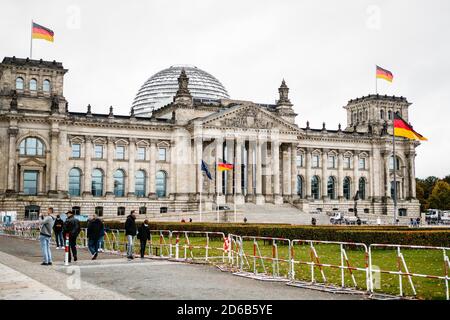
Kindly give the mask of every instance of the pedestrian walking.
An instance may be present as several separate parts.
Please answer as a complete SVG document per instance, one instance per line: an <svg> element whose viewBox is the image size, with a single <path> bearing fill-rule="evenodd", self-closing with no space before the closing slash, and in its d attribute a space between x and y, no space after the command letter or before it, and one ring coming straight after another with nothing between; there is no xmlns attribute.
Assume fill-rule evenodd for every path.
<svg viewBox="0 0 450 320"><path fill-rule="evenodd" d="M99 241L103 227L102 226L102 221L98 218L96 214L93 214L91 219L88 222L87 228L88 248L90 252L92 255L92 260L95 260L97 258L98 254L99 245Z"/></svg>
<svg viewBox="0 0 450 320"><path fill-rule="evenodd" d="M104 239L106 231L103 220L101 219L100 218L101 224L100 237L98 243L98 252L104 252Z"/></svg>
<svg viewBox="0 0 450 320"><path fill-rule="evenodd" d="M53 229L55 237L56 245L56 249L63 249L64 247L63 228L64 222L61 218L60 215L57 215L53 225Z"/></svg>
<svg viewBox="0 0 450 320"><path fill-rule="evenodd" d="M143 224L139 227L137 237L140 241L140 257L143 258L144 258L145 254L146 244L149 239L150 241L150 234L149 221L147 220L145 220Z"/></svg>
<svg viewBox="0 0 450 320"><path fill-rule="evenodd" d="M51 215L53 212L53 208L49 207L47 212L40 215L40 222L39 220L40 228L40 235L39 237L41 250L43 258L41 265L52 265L52 258L50 246L50 242L52 233L52 229L54 221L53 217Z"/></svg>
<svg viewBox="0 0 450 320"><path fill-rule="evenodd" d="M67 214L67 218L64 224L63 229L64 237L69 236L69 263L71 262L72 254L73 256L74 261L77 261L77 251L76 244L77 238L81 230L80 225L80 224L77 218L75 218L74 214L72 211L68 211Z"/></svg>
<svg viewBox="0 0 450 320"><path fill-rule="evenodd" d="M135 219L136 219L135 210L132 210L126 220L125 225L125 234L127 238L127 258L130 259L134 259L133 254L133 245L134 237L136 236L137 230Z"/></svg>

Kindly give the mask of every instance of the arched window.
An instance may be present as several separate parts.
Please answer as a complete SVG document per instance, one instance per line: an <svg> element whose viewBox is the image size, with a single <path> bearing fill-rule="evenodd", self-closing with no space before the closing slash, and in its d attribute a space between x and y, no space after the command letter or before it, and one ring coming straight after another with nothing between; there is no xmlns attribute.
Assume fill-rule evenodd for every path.
<svg viewBox="0 0 450 320"><path fill-rule="evenodd" d="M80 169L76 168L72 168L69 172L69 192L70 196L80 196L81 192L81 173Z"/></svg>
<svg viewBox="0 0 450 320"><path fill-rule="evenodd" d="M43 91L46 92L50 92L51 87L50 82L49 80L44 80L43 83Z"/></svg>
<svg viewBox="0 0 450 320"><path fill-rule="evenodd" d="M124 184L125 176L123 171L121 170L117 170L114 174L114 195L117 197L123 197L125 192L124 191Z"/></svg>
<svg viewBox="0 0 450 320"><path fill-rule="evenodd" d="M336 199L336 182L334 177L330 176L328 179L327 187L328 195L332 201Z"/></svg>
<svg viewBox="0 0 450 320"><path fill-rule="evenodd" d="M384 110L380 110L380 116L381 120L384 120Z"/></svg>
<svg viewBox="0 0 450 320"><path fill-rule="evenodd" d="M318 176L313 176L311 180L311 192L313 199L319 199L320 197L320 181Z"/></svg>
<svg viewBox="0 0 450 320"><path fill-rule="evenodd" d="M300 198L303 198L303 177L301 175L297 175L297 186L296 184L297 196L298 194Z"/></svg>
<svg viewBox="0 0 450 320"><path fill-rule="evenodd" d="M43 142L39 139L35 137L29 137L21 141L19 148L19 151L20 155L36 156L37 155L42 156L44 153L44 146Z"/></svg>
<svg viewBox="0 0 450 320"><path fill-rule="evenodd" d="M390 109L388 112L388 120L391 120L392 118L392 112Z"/></svg>
<svg viewBox="0 0 450 320"><path fill-rule="evenodd" d="M140 170L136 172L135 177L135 195L138 197L145 197L146 187L146 179L145 172L142 170Z"/></svg>
<svg viewBox="0 0 450 320"><path fill-rule="evenodd" d="M350 200L351 196L351 181L349 177L345 177L343 183L343 194L345 199Z"/></svg>
<svg viewBox="0 0 450 320"><path fill-rule="evenodd" d="M390 170L394 170L394 157L392 155L390 158L389 164L389 168ZM398 157L396 157L396 167L395 169L398 170L400 169L400 158Z"/></svg>
<svg viewBox="0 0 450 320"><path fill-rule="evenodd" d="M23 90L24 88L24 79L22 77L18 77L16 80L16 89L19 90Z"/></svg>
<svg viewBox="0 0 450 320"><path fill-rule="evenodd" d="M359 198L363 200L365 200L366 196L366 179L362 177L359 180Z"/></svg>
<svg viewBox="0 0 450 320"><path fill-rule="evenodd" d="M166 189L167 183L167 174L163 171L158 171L156 174L156 193L157 197L161 198L162 197L166 197L167 187Z"/></svg>
<svg viewBox="0 0 450 320"><path fill-rule="evenodd" d="M92 173L92 182L91 191L93 196L102 196L103 194L103 182L104 178L103 173L100 169L94 169Z"/></svg>
<svg viewBox="0 0 450 320"><path fill-rule="evenodd" d="M37 89L37 80L33 78L33 79L30 80L30 90L32 91L36 91Z"/></svg>

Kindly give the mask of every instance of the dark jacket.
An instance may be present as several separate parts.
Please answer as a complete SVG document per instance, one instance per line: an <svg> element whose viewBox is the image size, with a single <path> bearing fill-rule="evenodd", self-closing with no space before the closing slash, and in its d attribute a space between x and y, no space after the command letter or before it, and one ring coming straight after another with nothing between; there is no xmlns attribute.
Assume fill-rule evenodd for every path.
<svg viewBox="0 0 450 320"><path fill-rule="evenodd" d="M79 221L73 216L67 218L64 224L63 229L64 234L69 233L69 236L72 238L76 238L79 234L81 230Z"/></svg>
<svg viewBox="0 0 450 320"><path fill-rule="evenodd" d="M55 234L59 233L63 231L64 221L60 218L56 218L56 219L53 226L53 230L55 233Z"/></svg>
<svg viewBox="0 0 450 320"><path fill-rule="evenodd" d="M130 215L129 215L126 220L125 225L125 232L126 236L131 235L131 236L135 236L137 232L137 226L136 228L135 218L134 218Z"/></svg>
<svg viewBox="0 0 450 320"><path fill-rule="evenodd" d="M92 219L94 220L89 220L87 227L87 238L91 240L96 240L98 241L102 234L101 233L101 232L103 228L103 224L101 220L99 219Z"/></svg>
<svg viewBox="0 0 450 320"><path fill-rule="evenodd" d="M149 226L145 226L143 223L139 228L138 231L137 238L142 241L149 240L150 240L150 230Z"/></svg>

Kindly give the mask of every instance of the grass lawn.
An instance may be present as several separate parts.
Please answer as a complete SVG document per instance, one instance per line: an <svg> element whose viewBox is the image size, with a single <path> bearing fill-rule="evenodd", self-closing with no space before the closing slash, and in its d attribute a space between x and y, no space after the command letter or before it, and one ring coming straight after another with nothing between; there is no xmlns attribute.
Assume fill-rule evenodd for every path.
<svg viewBox="0 0 450 320"><path fill-rule="evenodd" d="M269 259L253 258L254 247L252 237L244 238L243 244L245 256L243 263L243 271L252 271L256 268L257 272L288 277L289 269L289 247L287 243L277 243L276 253L279 259L285 260L275 264ZM403 256L410 273L445 276L445 267L442 250L414 249L401 249ZM306 262L317 261L309 243L296 243L293 248L295 279L310 282L312 278L312 267ZM445 299L445 280L415 277L411 277L419 299ZM179 245L179 258L193 258L204 259L207 240L205 236L189 235L189 244L182 231L180 232ZM398 271L398 259L396 249L374 248L372 252L372 265L382 270ZM399 294L399 276L394 274L381 273L373 272L374 292L393 294ZM341 262L341 255L340 246L335 244L315 244L314 247L319 263L339 266ZM341 269L335 268L314 266L314 278L316 282L336 285L340 286L342 279ZM153 232L151 243L147 243L147 255L151 250L153 255L170 256L170 240L167 232L161 239L158 233ZM222 263L224 258L223 251L223 239L217 236L209 239L208 255L210 263ZM344 247L350 267L365 269L366 261L366 254L362 248ZM348 270L344 270L344 280L347 287L356 287L363 290L367 288L365 271L353 270L351 274ZM122 232L114 234L110 231L105 239L105 249L126 251L126 239ZM275 252L271 241L258 240L255 255L271 258ZM413 296L413 291L407 276L402 276L403 294L407 296ZM136 240L134 248L135 253L139 253L139 241ZM83 231L79 238L80 245L84 236ZM175 248L172 246L172 257L175 257ZM345 258L343 263L347 266ZM402 265L402 271L406 271ZM175 245L175 239L172 240Z"/></svg>

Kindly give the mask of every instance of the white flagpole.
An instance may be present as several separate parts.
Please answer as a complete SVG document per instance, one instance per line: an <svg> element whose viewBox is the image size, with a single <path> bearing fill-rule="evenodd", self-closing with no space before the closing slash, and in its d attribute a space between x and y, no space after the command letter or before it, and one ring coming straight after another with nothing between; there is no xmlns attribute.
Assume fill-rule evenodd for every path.
<svg viewBox="0 0 450 320"><path fill-rule="evenodd" d="M200 168L200 176L201 174L200 183L200 191L199 208L199 217L201 223L202 221L202 197L203 181L203 172Z"/></svg>
<svg viewBox="0 0 450 320"><path fill-rule="evenodd" d="M33 36L33 20L31 20L31 24L30 37L30 61L32 58L32 52Z"/></svg>

